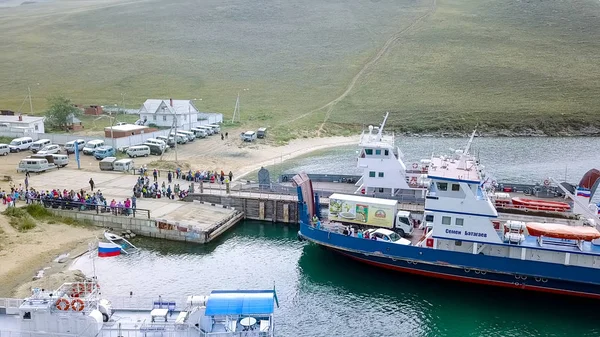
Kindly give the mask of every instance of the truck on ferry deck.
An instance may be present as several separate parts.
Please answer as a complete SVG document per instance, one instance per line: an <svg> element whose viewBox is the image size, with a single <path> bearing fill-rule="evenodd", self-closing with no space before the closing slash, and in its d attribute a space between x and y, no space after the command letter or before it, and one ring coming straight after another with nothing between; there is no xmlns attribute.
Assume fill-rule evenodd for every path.
<svg viewBox="0 0 600 337"><path fill-rule="evenodd" d="M353 195L347 195L335 193L329 197L329 207L328 220L331 222L338 222L390 229L395 231L402 236L411 235L417 222L409 211L399 210L397 200L375 198Z"/></svg>

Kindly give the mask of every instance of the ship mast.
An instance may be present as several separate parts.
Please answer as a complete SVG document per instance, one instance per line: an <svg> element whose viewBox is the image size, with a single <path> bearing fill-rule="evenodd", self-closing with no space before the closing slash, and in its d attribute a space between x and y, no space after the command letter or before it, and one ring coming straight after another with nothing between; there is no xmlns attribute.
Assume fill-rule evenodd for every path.
<svg viewBox="0 0 600 337"><path fill-rule="evenodd" d="M471 145L473 141L476 131L477 130L474 130L471 135L469 140L465 148L461 154L460 155L459 164L458 162L457 168L460 169L465 170L469 169L466 166L467 158L469 157L469 153Z"/></svg>
<svg viewBox="0 0 600 337"><path fill-rule="evenodd" d="M386 122L389 115L389 112L386 112L386 114L382 123L379 128L377 135L377 141L381 141L382 137L383 130Z"/></svg>

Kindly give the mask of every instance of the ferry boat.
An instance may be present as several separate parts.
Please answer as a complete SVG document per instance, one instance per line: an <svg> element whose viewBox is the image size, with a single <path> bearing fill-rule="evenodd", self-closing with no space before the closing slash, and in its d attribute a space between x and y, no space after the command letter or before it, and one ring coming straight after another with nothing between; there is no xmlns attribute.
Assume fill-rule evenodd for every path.
<svg viewBox="0 0 600 337"><path fill-rule="evenodd" d="M361 133L357 162L357 166L362 172L362 176L356 183L357 188L354 194L360 194L374 196L414 198L423 198L428 183L427 174L429 160L423 160L419 163L414 163L408 166L403 161L403 154L399 147L396 147L393 133L388 135L383 132L389 113L386 114L380 127L368 126L368 132Z"/></svg>
<svg viewBox="0 0 600 337"><path fill-rule="evenodd" d="M0 299L0 337L140 337L144 336L189 337L194 336L209 337L247 336L254 337L274 337L273 312L277 299L275 290L214 290L207 296L190 296L182 303L162 299L136 302L142 305L124 305L132 302L130 298L120 300L116 305L101 296L99 284L94 281L89 282L65 283L58 289L51 291L36 288L30 297L22 300L12 299Z"/></svg>
<svg viewBox="0 0 600 337"><path fill-rule="evenodd" d="M474 158L469 154L469 146L457 157L433 157L427 170L431 184L427 191L425 203L425 225L415 230L409 240L400 239L397 235L361 237L339 224L310 220L319 215L319 198L312 195L312 184L305 174L296 175L293 179L298 191L300 218L299 238L315 243L362 262L384 268L444 279L560 294L600 298L600 245L594 244L600 237L600 233L595 227L585 226L583 222L555 224L514 221L500 221L495 206L483 185L482 175ZM384 210L369 209L370 214Z"/></svg>

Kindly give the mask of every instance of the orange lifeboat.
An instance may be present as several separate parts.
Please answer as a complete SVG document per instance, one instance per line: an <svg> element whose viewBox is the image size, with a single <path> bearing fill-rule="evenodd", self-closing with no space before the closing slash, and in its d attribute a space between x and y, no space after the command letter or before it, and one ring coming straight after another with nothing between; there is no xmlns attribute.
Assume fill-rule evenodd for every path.
<svg viewBox="0 0 600 337"><path fill-rule="evenodd" d="M527 209L545 211L553 211L564 212L569 210L570 206L568 203L556 201L551 201L534 199L530 199L518 197L515 197L511 199L513 205L518 207L522 207Z"/></svg>
<svg viewBox="0 0 600 337"><path fill-rule="evenodd" d="M582 226L571 226L563 224L545 223L538 223L533 222L529 223L526 223L526 228L530 236L542 236L561 239L582 240L589 241L600 238L600 232L596 229L592 227Z"/></svg>

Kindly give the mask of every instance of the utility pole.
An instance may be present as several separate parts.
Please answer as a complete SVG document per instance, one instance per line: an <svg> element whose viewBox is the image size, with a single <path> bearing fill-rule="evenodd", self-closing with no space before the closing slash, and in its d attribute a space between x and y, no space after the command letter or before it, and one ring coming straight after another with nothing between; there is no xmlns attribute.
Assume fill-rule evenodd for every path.
<svg viewBox="0 0 600 337"><path fill-rule="evenodd" d="M31 95L30 87L28 85L28 93L29 99L30 109L30 113L33 114L32 100Z"/></svg>
<svg viewBox="0 0 600 337"><path fill-rule="evenodd" d="M237 98L234 110L232 120L232 124L233 122L234 124L236 115L238 116L238 122L240 119L240 100L239 91L237 97Z"/></svg>
<svg viewBox="0 0 600 337"><path fill-rule="evenodd" d="M175 143L175 161L178 162L178 152L177 131L177 118L176 113L175 111L173 116L174 122L174 138L173 136Z"/></svg>
<svg viewBox="0 0 600 337"><path fill-rule="evenodd" d="M124 114L125 114L124 107L124 98L125 94L123 93L121 93L122 99L121 105L121 109L122 109Z"/></svg>

